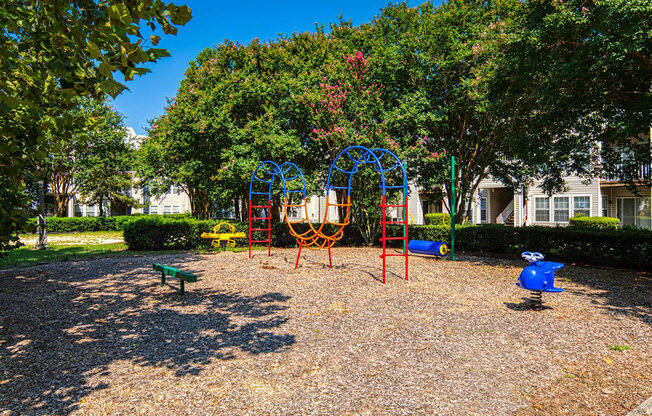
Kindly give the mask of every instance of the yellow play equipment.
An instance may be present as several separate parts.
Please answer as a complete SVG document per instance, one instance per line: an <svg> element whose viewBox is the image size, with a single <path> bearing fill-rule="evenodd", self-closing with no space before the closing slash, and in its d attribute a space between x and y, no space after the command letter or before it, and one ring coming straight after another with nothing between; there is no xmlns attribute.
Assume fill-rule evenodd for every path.
<svg viewBox="0 0 652 416"><path fill-rule="evenodd" d="M215 226L212 233L202 233L201 238L209 239L213 239L210 246L217 248L221 247L221 242L225 241L228 246L232 248L236 246L235 238L247 238L246 234L243 232L234 232L236 231L234 226L226 222L221 222ZM226 229L222 231L222 227L225 227Z"/></svg>

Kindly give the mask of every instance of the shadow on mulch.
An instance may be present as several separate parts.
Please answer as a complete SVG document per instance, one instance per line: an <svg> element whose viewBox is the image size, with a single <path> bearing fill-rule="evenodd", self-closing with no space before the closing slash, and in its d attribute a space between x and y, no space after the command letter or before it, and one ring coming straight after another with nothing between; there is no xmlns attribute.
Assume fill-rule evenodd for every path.
<svg viewBox="0 0 652 416"><path fill-rule="evenodd" d="M580 265L566 264L564 268L557 271L555 278L555 286L564 288L567 293L582 297L590 298L593 305L597 308L606 310L612 313L638 317L648 325L652 325L652 274L641 271L607 268L587 267ZM475 264L494 266L505 266L521 268L526 266L527 262L506 259L463 255L457 261L465 261ZM527 309L526 302L522 304L515 304L512 309L519 310L519 305ZM572 287L564 287L565 282L575 283ZM514 274L514 281L518 278L518 273Z"/></svg>
<svg viewBox="0 0 652 416"><path fill-rule="evenodd" d="M0 411L9 410L10 414L45 413L68 414L77 409L81 399L95 390L106 388L105 384L91 385L89 378L109 372L109 365L118 360L127 360L142 366L167 367L177 375L200 374L203 368L213 360L228 360L234 358L232 351L236 349L253 354L282 352L296 342L294 335L273 333L289 319L281 314L287 307L284 303L291 297L274 292L251 297L229 292L217 292L188 284L186 294L182 296L170 288L161 289L157 273L137 258L105 262L96 270L97 261L63 263L57 274L35 269L25 272L18 270L0 275L0 398ZM171 265L200 274L200 279L210 278L193 269L194 256L188 254L170 259Z"/></svg>

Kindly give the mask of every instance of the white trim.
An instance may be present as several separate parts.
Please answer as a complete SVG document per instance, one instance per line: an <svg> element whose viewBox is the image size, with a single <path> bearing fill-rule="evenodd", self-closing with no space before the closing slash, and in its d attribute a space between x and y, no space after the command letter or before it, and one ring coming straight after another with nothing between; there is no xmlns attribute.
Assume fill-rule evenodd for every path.
<svg viewBox="0 0 652 416"><path fill-rule="evenodd" d="M553 205L551 200L553 199L547 195L540 196L532 196L533 202L533 213L532 224L549 224L553 223L553 214L551 211ZM548 200L548 221L537 220L536 213L537 215L537 211L536 200L539 199L543 199ZM543 209L538 211L544 211Z"/></svg>
<svg viewBox="0 0 652 416"><path fill-rule="evenodd" d="M593 208L593 204L594 202L592 197L593 196L589 194L587 195L572 195L571 213L573 214L570 218L574 217L576 214L575 215L574 199L577 197L588 197L589 199L589 217L592 217L591 213ZM600 211L598 211L598 214L600 214Z"/></svg>

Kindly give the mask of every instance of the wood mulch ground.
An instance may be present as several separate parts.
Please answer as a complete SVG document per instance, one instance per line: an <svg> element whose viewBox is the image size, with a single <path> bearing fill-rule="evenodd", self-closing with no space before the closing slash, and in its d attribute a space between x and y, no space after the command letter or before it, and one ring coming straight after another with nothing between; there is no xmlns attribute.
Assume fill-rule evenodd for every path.
<svg viewBox="0 0 652 416"><path fill-rule="evenodd" d="M547 310L530 311L524 299L528 294L514 285L523 262L460 255L457 262L410 256L410 281L404 281L400 257L390 259L387 285L380 284L381 266L378 249L333 248L334 269L325 268L326 252L307 252L298 270L293 270L296 249L274 249L271 259L259 250L251 260L243 253L153 255L69 261L31 267L0 270L0 415L417 415L624 415L652 394L652 276L638 272L568 266L558 272L557 285L567 290L561 294L544 294ZM177 266L200 275L182 298L171 287L160 287L159 276L150 269L154 261ZM630 346L627 351L612 350L609 345Z"/></svg>

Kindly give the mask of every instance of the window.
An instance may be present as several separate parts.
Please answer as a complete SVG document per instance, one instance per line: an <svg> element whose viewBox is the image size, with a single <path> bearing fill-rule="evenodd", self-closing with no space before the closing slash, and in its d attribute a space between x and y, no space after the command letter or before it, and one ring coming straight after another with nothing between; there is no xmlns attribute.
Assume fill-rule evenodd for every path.
<svg viewBox="0 0 652 416"><path fill-rule="evenodd" d="M608 197L603 195L601 198L602 200L602 216L605 217L609 216L608 211Z"/></svg>
<svg viewBox="0 0 652 416"><path fill-rule="evenodd" d="M635 198L631 197L632 198L617 198L617 216L620 220L622 226L634 226L636 221L636 209Z"/></svg>
<svg viewBox="0 0 652 416"><path fill-rule="evenodd" d="M575 196L573 199L574 203L573 208L574 216L581 215L589 217L590 215L590 196Z"/></svg>
<svg viewBox="0 0 652 416"><path fill-rule="evenodd" d="M171 214L172 212L172 206L166 205L165 205L163 210L163 214L166 215Z"/></svg>
<svg viewBox="0 0 652 416"><path fill-rule="evenodd" d="M535 200L535 222L550 222L550 209L549 198L545 197L536 197Z"/></svg>
<svg viewBox="0 0 652 416"><path fill-rule="evenodd" d="M86 207L86 216L88 217L92 217L96 216L96 209L95 205L91 205Z"/></svg>
<svg viewBox="0 0 652 416"><path fill-rule="evenodd" d="M74 208L74 216L77 217L81 217L83 216L83 212L82 205L75 203Z"/></svg>
<svg viewBox="0 0 652 416"><path fill-rule="evenodd" d="M156 215L158 215L158 206L156 205L152 205L148 207L149 209L149 214Z"/></svg>
<svg viewBox="0 0 652 416"><path fill-rule="evenodd" d="M569 197L555 197L553 205L554 211L554 222L569 222Z"/></svg>
<svg viewBox="0 0 652 416"><path fill-rule="evenodd" d="M651 206L651 197L639 197L635 199L637 204L636 217L636 226L639 228L652 229L651 214L652 213Z"/></svg>
<svg viewBox="0 0 652 416"><path fill-rule="evenodd" d="M486 222L487 220L487 198L483 195L480 199L480 212L481 222Z"/></svg>
<svg viewBox="0 0 652 416"><path fill-rule="evenodd" d="M172 209L172 213L176 214L180 213L180 206L173 206Z"/></svg>
<svg viewBox="0 0 652 416"><path fill-rule="evenodd" d="M288 207L287 210L287 214L289 218L299 218L300 214L299 208L297 207Z"/></svg>

